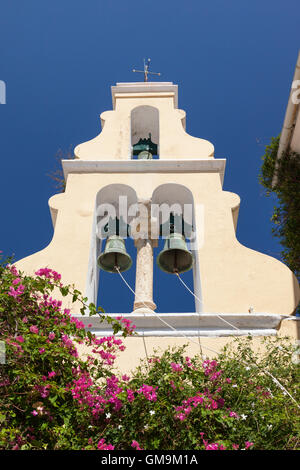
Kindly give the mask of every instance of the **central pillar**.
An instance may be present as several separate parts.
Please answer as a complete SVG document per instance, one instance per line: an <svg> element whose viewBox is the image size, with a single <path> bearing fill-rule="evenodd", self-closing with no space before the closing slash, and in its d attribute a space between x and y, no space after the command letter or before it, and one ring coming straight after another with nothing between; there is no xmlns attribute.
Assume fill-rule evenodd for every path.
<svg viewBox="0 0 300 470"><path fill-rule="evenodd" d="M136 271L135 297L134 306L134 312L151 313L157 308L153 300L153 250L152 241L149 239L146 240L140 239L135 242L137 248Z"/></svg>
<svg viewBox="0 0 300 470"><path fill-rule="evenodd" d="M152 313L157 308L155 303L153 301L153 247L157 245L157 240L152 240L149 235L150 231L150 201L140 201L147 210L147 215L145 214L139 218L141 222L141 226L148 227L148 231L141 230L141 238L137 238L135 241L135 245L137 249L136 266L135 300L134 303L134 313Z"/></svg>

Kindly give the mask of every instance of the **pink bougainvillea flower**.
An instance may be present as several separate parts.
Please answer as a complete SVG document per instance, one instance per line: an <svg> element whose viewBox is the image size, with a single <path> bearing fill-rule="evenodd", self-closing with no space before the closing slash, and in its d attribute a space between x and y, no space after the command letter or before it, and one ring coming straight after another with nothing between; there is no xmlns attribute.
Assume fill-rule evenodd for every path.
<svg viewBox="0 0 300 470"><path fill-rule="evenodd" d="M154 387L144 384L143 385L143 386L138 389L137 392L139 394L143 394L146 399L150 401L156 401L157 399L156 391L158 387Z"/></svg>
<svg viewBox="0 0 300 470"><path fill-rule="evenodd" d="M125 392L127 392L127 398L129 402L132 402L134 399L134 392L131 390L129 389Z"/></svg>
<svg viewBox="0 0 300 470"><path fill-rule="evenodd" d="M12 297L17 298L19 294L18 293L13 287L10 287L8 294L8 295Z"/></svg>
<svg viewBox="0 0 300 470"><path fill-rule="evenodd" d="M17 269L14 265L8 265L6 266L14 276L19 276L19 273Z"/></svg>
<svg viewBox="0 0 300 470"><path fill-rule="evenodd" d="M132 447L136 449L137 450L143 450L140 446L138 442L135 440L133 440L131 446Z"/></svg>
<svg viewBox="0 0 300 470"><path fill-rule="evenodd" d="M48 336L49 339L52 340L55 338L55 333L54 332L50 332Z"/></svg>
<svg viewBox="0 0 300 470"><path fill-rule="evenodd" d="M15 298L16 298L23 294L24 290L25 290L25 286L21 284L16 289L11 286L10 287L8 294L9 295Z"/></svg>
<svg viewBox="0 0 300 470"><path fill-rule="evenodd" d="M46 349L42 348L40 350L39 348L39 353L42 354L46 351L44 350Z"/></svg>
<svg viewBox="0 0 300 470"><path fill-rule="evenodd" d="M183 370L181 364L179 364L172 362L170 365L173 371L177 372L181 372Z"/></svg>
<svg viewBox="0 0 300 470"><path fill-rule="evenodd" d="M61 275L55 271L51 269L47 268L42 268L37 271L34 273L38 276L43 276L49 279L54 279L52 280L57 281L61 279Z"/></svg>
<svg viewBox="0 0 300 470"><path fill-rule="evenodd" d="M16 341L23 343L24 341L24 340L23 336L19 335L21 336L16 336L15 340L16 338Z"/></svg>
<svg viewBox="0 0 300 470"><path fill-rule="evenodd" d="M205 450L226 450L226 446L225 448L222 444L216 443L207 443L209 442L203 439L204 447L205 445Z"/></svg>
<svg viewBox="0 0 300 470"><path fill-rule="evenodd" d="M131 320L121 317L123 316L120 316L116 317L116 320L121 321L125 326L125 331L130 334L131 334L136 327L136 325L133 325Z"/></svg>
<svg viewBox="0 0 300 470"><path fill-rule="evenodd" d="M246 441L245 444L245 448L246 450L253 446L255 444L252 442Z"/></svg>
<svg viewBox="0 0 300 470"><path fill-rule="evenodd" d="M114 446L113 446L110 444L106 444L105 439L102 438L101 441L100 439L97 445L98 450L114 450Z"/></svg>
<svg viewBox="0 0 300 470"><path fill-rule="evenodd" d="M30 331L33 333L38 334L39 330L37 326L33 325L30 327Z"/></svg>

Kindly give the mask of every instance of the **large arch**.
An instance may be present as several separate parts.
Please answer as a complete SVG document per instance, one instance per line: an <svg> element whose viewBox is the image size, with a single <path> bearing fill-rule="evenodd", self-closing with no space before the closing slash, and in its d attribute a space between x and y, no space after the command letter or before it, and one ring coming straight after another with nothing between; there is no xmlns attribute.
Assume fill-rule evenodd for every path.
<svg viewBox="0 0 300 470"><path fill-rule="evenodd" d="M169 206L171 210L182 214L186 223L191 227L190 231L187 231L186 236L191 240L187 245L191 250L194 259L193 272L193 280L195 297L195 310L198 312L203 312L203 307L201 285L198 249L197 250L199 235L197 232L194 200L193 195L189 188L183 185L175 183L166 183L157 187L153 192L151 200L153 205L161 206L165 204ZM159 213L153 213L154 222L154 226L158 226L166 221L166 212L160 210Z"/></svg>
<svg viewBox="0 0 300 470"><path fill-rule="evenodd" d="M108 203L115 208L117 217L126 211L127 213L127 207L137 202L137 196L135 190L129 186L124 184L110 184L102 188L97 192L94 211L92 233L90 245L90 250L89 261L86 285L86 294L89 302L97 303L99 280L99 268L97 264L97 259L102 250L104 243L101 237L98 229L99 219L104 216L105 207ZM120 200L125 207L123 207L121 213L119 204ZM102 204L104 207L104 211L98 210Z"/></svg>

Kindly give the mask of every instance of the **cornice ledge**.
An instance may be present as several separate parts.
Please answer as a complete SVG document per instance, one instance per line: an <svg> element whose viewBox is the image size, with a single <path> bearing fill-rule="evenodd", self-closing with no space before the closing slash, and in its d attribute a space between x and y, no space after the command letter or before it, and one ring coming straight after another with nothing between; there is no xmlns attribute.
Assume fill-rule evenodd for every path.
<svg viewBox="0 0 300 470"><path fill-rule="evenodd" d="M226 163L226 159L213 159L188 159L180 160L176 159L160 160L106 160L97 161L93 160L91 161L76 159L72 159L62 160L62 164L65 180L67 180L69 174L72 173L159 173L163 172L178 173L198 172L201 173L219 173L223 185L224 176Z"/></svg>
<svg viewBox="0 0 300 470"><path fill-rule="evenodd" d="M128 314L108 314L111 318L115 318L120 315L131 320L136 326L135 331L140 335L151 336L172 337L188 336L186 337L201 336L207 337L242 336L246 335L261 336L276 335L281 322L286 316L275 314L259 313L255 314L243 313L228 314L190 313L180 313L140 314L130 313ZM85 327L94 333L98 336L104 336L111 333L111 324L102 321L96 317L80 318L85 325ZM165 322L173 327L168 327ZM89 328L86 325L92 324ZM160 316L164 322L159 318ZM229 322L232 326L230 328Z"/></svg>

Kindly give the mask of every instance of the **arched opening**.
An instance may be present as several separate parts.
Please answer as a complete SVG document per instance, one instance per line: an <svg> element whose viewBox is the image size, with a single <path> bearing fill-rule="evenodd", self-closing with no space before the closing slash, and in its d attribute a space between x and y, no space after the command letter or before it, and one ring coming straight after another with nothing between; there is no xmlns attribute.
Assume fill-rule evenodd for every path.
<svg viewBox="0 0 300 470"><path fill-rule="evenodd" d="M159 112L157 108L150 106L143 105L135 108L131 111L131 155L133 159L159 159Z"/></svg>
<svg viewBox="0 0 300 470"><path fill-rule="evenodd" d="M87 278L87 296L89 301L101 307L108 313L130 313L132 309L134 299L132 294L128 289L117 272L110 272L100 268L97 261L101 253L104 253L107 247L108 239L107 228L111 228L110 221L114 219L122 220L124 223L120 232L120 238L124 239L124 247L127 254L132 258L132 267L126 273L126 279L130 285L134 286L135 278L136 250L132 239L127 236L126 230L125 226L130 223L131 219L128 215L128 207L136 203L137 199L136 193L131 187L121 184L112 184L103 188L97 193L95 207L89 266L89 270Z"/></svg>
<svg viewBox="0 0 300 470"><path fill-rule="evenodd" d="M177 220L184 220L186 248L191 251L194 260L192 269L179 275L189 288L201 300L202 299L198 256L196 244L196 229L194 203L192 194L189 189L182 185L173 183L162 185L155 189L152 196L152 208L154 208L154 219L156 219L156 226L160 227L168 222L170 213L178 216ZM172 312L176 313L187 312L202 312L202 304L192 296L180 282L176 275L164 272L157 264L158 255L164 249L168 235L161 232L158 241L158 245L154 250L154 300L157 306L157 312L161 312L165 313Z"/></svg>

